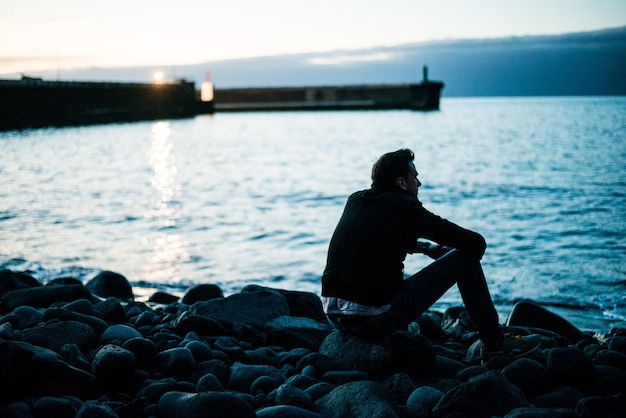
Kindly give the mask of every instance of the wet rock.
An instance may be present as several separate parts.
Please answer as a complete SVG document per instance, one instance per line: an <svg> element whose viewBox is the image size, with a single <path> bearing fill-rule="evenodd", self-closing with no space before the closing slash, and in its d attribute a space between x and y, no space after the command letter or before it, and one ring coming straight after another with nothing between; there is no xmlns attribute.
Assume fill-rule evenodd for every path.
<svg viewBox="0 0 626 418"><path fill-rule="evenodd" d="M174 348L163 351L157 354L155 358L156 370L168 376L186 376L190 375L196 366L196 362L191 351L185 347L177 347L179 348Z"/></svg>
<svg viewBox="0 0 626 418"><path fill-rule="evenodd" d="M118 273L107 271L102 271L85 285L86 288L94 294L104 298L114 297L123 300L134 300L134 297L132 287L126 277Z"/></svg>
<svg viewBox="0 0 626 418"><path fill-rule="evenodd" d="M37 308L45 308L49 307L56 302L67 302L91 297L91 293L83 285L62 285L60 286L44 286L14 290L4 294L0 300L0 312L5 313L12 311L16 308L22 306L29 306Z"/></svg>
<svg viewBox="0 0 626 418"><path fill-rule="evenodd" d="M430 386L422 386L417 388L411 393L406 402L406 405L410 407L419 407L420 405L424 407L429 411L433 409L435 406L441 399L444 395L444 393L438 389Z"/></svg>
<svg viewBox="0 0 626 418"><path fill-rule="evenodd" d="M302 347L317 351L324 340L332 331L330 325L325 322L321 322L308 318L285 316L281 316L270 321L266 324L265 329L270 335L273 343L288 349Z"/></svg>
<svg viewBox="0 0 626 418"><path fill-rule="evenodd" d="M374 342L353 336L337 331L333 331L323 342L320 347L319 352L327 356L338 368L358 370L374 375L389 375L394 367L394 358L390 345L377 342Z"/></svg>
<svg viewBox="0 0 626 418"><path fill-rule="evenodd" d="M285 297L276 292L261 291L263 292L243 293L235 294L223 299L215 299L207 301L197 302L190 307L191 313L220 321L231 322L240 322L254 326L261 329L270 321L281 316L289 315L289 310Z"/></svg>
<svg viewBox="0 0 626 418"><path fill-rule="evenodd" d="M281 371L272 366L262 365L249 365L241 363L234 363L230 369L230 377L226 386L228 389L235 390L240 392L249 393L252 383L261 376L266 376L271 377L281 382L285 381L281 372Z"/></svg>
<svg viewBox="0 0 626 418"><path fill-rule="evenodd" d="M128 350L113 344L108 344L101 347L96 353L92 361L92 372L100 379L108 381L113 381L116 379L126 379L134 369L136 363L134 354Z"/></svg>
<svg viewBox="0 0 626 418"><path fill-rule="evenodd" d="M234 417L243 418L256 418L255 410L246 402L235 395L227 393L217 392L186 393L180 392L168 392L161 397L158 404L163 418L179 418L200 417L209 416L209 412L212 418L230 418Z"/></svg>
<svg viewBox="0 0 626 418"><path fill-rule="evenodd" d="M70 320L61 322L51 322L47 323L21 331L17 334L21 340L35 344L42 347L49 348L55 351L59 351L62 346L66 344L74 344L84 351L93 348L96 343L96 335L92 328L84 323Z"/></svg>
<svg viewBox="0 0 626 418"><path fill-rule="evenodd" d="M3 341L0 345L0 400L15 400L24 395L39 396L55 396L72 395L84 399L94 395L96 391L94 376L84 371L71 366L61 360L60 356L55 352L45 348L35 346L25 342Z"/></svg>
<svg viewBox="0 0 626 418"><path fill-rule="evenodd" d="M214 284L201 284L192 287L187 290L182 299L182 303L189 305L192 305L197 302L202 301L206 301L218 298L224 298L223 292L220 287Z"/></svg>
<svg viewBox="0 0 626 418"><path fill-rule="evenodd" d="M282 384L276 391L276 405L289 405L299 407L305 409L310 409L312 405L312 400L310 395L302 389L294 386L290 384Z"/></svg>
<svg viewBox="0 0 626 418"><path fill-rule="evenodd" d="M242 292L275 291L285 296L288 304L290 316L309 318L321 322L327 322L326 317L323 311L321 300L319 296L310 292L306 292L289 290L277 289L255 285L248 285L243 288Z"/></svg>
<svg viewBox="0 0 626 418"><path fill-rule="evenodd" d="M314 409L323 416L329 418L342 418L346 417L359 418L368 418L372 417L385 418L396 418L398 415L393 404L393 401L389 393L382 384L372 381L355 382L347 383L338 387L314 403Z"/></svg>
<svg viewBox="0 0 626 418"><path fill-rule="evenodd" d="M114 343L119 343L120 345L129 340L136 338L141 338L142 334L132 327L127 325L121 324L110 325L100 336L98 343L102 345Z"/></svg>
<svg viewBox="0 0 626 418"><path fill-rule="evenodd" d="M35 287L39 287L44 286L38 280L31 276L27 274L20 272L14 272L10 270L4 269L0 271L0 297L11 291L21 289L25 289Z"/></svg>
<svg viewBox="0 0 626 418"><path fill-rule="evenodd" d="M158 291L153 294L148 298L148 302L150 303L167 305L178 301L180 297L164 292Z"/></svg>
<svg viewBox="0 0 626 418"><path fill-rule="evenodd" d="M513 409L529 405L523 392L506 379L499 371L493 370L469 380L445 394L433 409L433 416L438 417L444 417L453 413L462 414L458 416L484 416L488 417L496 415L504 416Z"/></svg>

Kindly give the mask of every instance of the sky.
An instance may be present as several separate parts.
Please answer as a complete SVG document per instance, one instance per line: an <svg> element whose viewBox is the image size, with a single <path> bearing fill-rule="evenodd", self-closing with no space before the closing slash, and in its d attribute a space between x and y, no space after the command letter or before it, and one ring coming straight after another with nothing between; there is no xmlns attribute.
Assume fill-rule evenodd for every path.
<svg viewBox="0 0 626 418"><path fill-rule="evenodd" d="M180 0L174 1L150 0L0 0L0 75L25 73L36 76L38 71L97 67L172 66L240 58L327 51L347 50L451 39L476 39L531 35L545 35L626 26L626 0L352 0Z"/></svg>

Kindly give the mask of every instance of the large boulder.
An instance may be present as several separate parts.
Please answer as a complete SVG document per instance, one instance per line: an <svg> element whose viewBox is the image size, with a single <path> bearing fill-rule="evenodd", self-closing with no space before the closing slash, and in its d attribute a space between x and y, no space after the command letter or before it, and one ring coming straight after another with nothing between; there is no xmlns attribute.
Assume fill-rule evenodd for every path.
<svg viewBox="0 0 626 418"><path fill-rule="evenodd" d="M102 271L85 285L92 293L103 298L114 297L123 300L134 300L134 297L132 287L126 277L118 273L107 271Z"/></svg>
<svg viewBox="0 0 626 418"><path fill-rule="evenodd" d="M57 302L69 302L81 299L90 299L92 296L88 289L81 285L55 285L53 286L41 286L14 290L4 294L0 300L0 312L3 313L9 312L20 306L29 306L37 308L46 308Z"/></svg>
<svg viewBox="0 0 626 418"><path fill-rule="evenodd" d="M500 371L493 370L473 378L448 392L442 397L433 409L433 416L438 417L445 417L450 415L480 417L503 416L515 408L530 406L523 392L504 377Z"/></svg>
<svg viewBox="0 0 626 418"><path fill-rule="evenodd" d="M71 366L64 362L58 354L48 349L35 346L25 342L3 341L0 345L0 401L10 401L26 395L39 397L47 395L52 396L72 395L85 400L96 395L96 376Z"/></svg>
<svg viewBox="0 0 626 418"><path fill-rule="evenodd" d="M235 294L228 297L196 302L189 308L191 313L227 323L239 322L251 325L257 328L261 329L270 321L281 316L289 315L289 308L285 297L279 293L270 291L260 291Z"/></svg>
<svg viewBox="0 0 626 418"><path fill-rule="evenodd" d="M317 351L323 341L332 331L332 327L327 322L321 322L308 318L288 316L282 316L272 320L266 324L265 329L271 337L274 344L288 349L302 347Z"/></svg>
<svg viewBox="0 0 626 418"><path fill-rule="evenodd" d="M319 352L327 356L339 368L349 370L357 370L365 372L372 375L383 375L390 374L394 367L394 358L391 346L382 342L367 340L338 331L334 331L324 340L320 347Z"/></svg>

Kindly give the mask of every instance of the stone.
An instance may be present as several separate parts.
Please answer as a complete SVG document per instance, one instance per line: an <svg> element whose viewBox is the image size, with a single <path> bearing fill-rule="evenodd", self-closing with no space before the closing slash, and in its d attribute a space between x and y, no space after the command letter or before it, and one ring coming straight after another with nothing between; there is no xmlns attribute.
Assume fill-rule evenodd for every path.
<svg viewBox="0 0 626 418"><path fill-rule="evenodd" d="M118 414L109 406L101 402L93 400L89 400L83 404L83 405L78 411L75 418L119 418Z"/></svg>
<svg viewBox="0 0 626 418"><path fill-rule="evenodd" d="M67 302L87 298L91 298L91 293L82 285L61 285L59 286L44 286L13 290L3 295L0 301L0 313L6 313L12 311L16 308L22 306L29 306L37 308L47 308L56 302Z"/></svg>
<svg viewBox="0 0 626 418"><path fill-rule="evenodd" d="M136 361L133 353L116 345L108 344L101 347L96 353L92 361L92 372L100 379L110 382L116 379L127 379L135 367Z"/></svg>
<svg viewBox="0 0 626 418"><path fill-rule="evenodd" d="M83 323L91 327L97 336L101 335L108 326L108 324L103 320L95 316L73 311L64 307L65 308L52 308L46 309L43 315L43 320L46 321L52 320L67 321L71 320Z"/></svg>
<svg viewBox="0 0 626 418"><path fill-rule="evenodd" d="M415 407L424 406L428 411L432 410L435 406L441 399L444 395L444 393L438 389L430 386L422 386L417 388L411 393L406 402L406 405L410 407Z"/></svg>
<svg viewBox="0 0 626 418"><path fill-rule="evenodd" d="M222 299L214 299L207 301L196 302L190 307L189 312L198 315L214 319L218 321L231 323L236 322L240 322L254 326L261 329L271 320L289 314L289 309L285 297L276 292L263 291L261 292L243 293L235 294Z"/></svg>
<svg viewBox="0 0 626 418"><path fill-rule="evenodd" d="M362 371L368 374L377 375L388 375L394 369L394 356L391 347L387 344L367 340L338 331L333 331L322 343L318 352L328 357L338 368L356 370Z"/></svg>
<svg viewBox="0 0 626 418"><path fill-rule="evenodd" d="M191 287L187 290L182 299L182 303L189 305L193 304L200 301L206 301L218 298L223 298L224 296L222 289L218 286L214 284L202 284Z"/></svg>
<svg viewBox="0 0 626 418"><path fill-rule="evenodd" d="M547 408L525 407L520 407L522 408L517 408L508 413L504 418L579 418L574 409L557 408Z"/></svg>
<svg viewBox="0 0 626 418"><path fill-rule="evenodd" d="M280 370L272 366L262 365L250 365L237 362L232 365L230 369L230 377L226 386L228 389L240 392L249 393L252 383L261 376L268 376L282 383L284 380L283 376Z"/></svg>
<svg viewBox="0 0 626 418"><path fill-rule="evenodd" d="M215 375L209 373L200 378L196 386L196 392L200 392L213 391L223 392L224 388L220 381L219 381Z"/></svg>
<svg viewBox="0 0 626 418"><path fill-rule="evenodd" d="M422 335L404 331L397 331L385 338L385 342L388 344L392 351L393 359L395 370L404 371L410 374L418 374L431 371L435 368L437 361L434 349L428 340Z"/></svg>
<svg viewBox="0 0 626 418"><path fill-rule="evenodd" d="M119 343L120 345L127 341L135 338L139 338L143 337L141 333L134 328L128 325L120 324L115 324L110 326L101 334L98 343L102 345L114 343Z"/></svg>
<svg viewBox="0 0 626 418"><path fill-rule="evenodd" d="M510 382L498 370L493 370L469 380L446 393L440 400L433 409L433 416L438 417L444 417L454 413L460 416L503 416L515 408L529 406L528 402L522 391Z"/></svg>
<svg viewBox="0 0 626 418"><path fill-rule="evenodd" d="M70 418L74 418L77 412L75 405L68 399L56 397L45 396L36 400L33 405L33 412L35 416L40 417Z"/></svg>
<svg viewBox="0 0 626 418"><path fill-rule="evenodd" d="M382 384L372 381L361 381L347 383L334 389L326 395L319 399L314 404L314 410L326 418L342 418L346 417L357 418L369 418L373 417L382 418L398 418L391 396Z"/></svg>
<svg viewBox="0 0 626 418"><path fill-rule="evenodd" d="M27 274L20 272L14 272L8 269L0 270L0 296L3 296L7 293L14 290L31 288L34 287L39 287L44 286L37 279Z"/></svg>
<svg viewBox="0 0 626 418"><path fill-rule="evenodd" d="M302 389L289 384L283 384L276 389L276 404L281 405L289 405L298 407L306 409L310 409L312 402L311 396L306 392Z"/></svg>
<svg viewBox="0 0 626 418"><path fill-rule="evenodd" d="M286 297L289 309L289 315L295 317L300 317L309 318L321 322L327 322L323 309L320 297L316 294L310 292L306 292L271 288L257 285L247 285L242 290L242 292L248 292L271 291L277 292Z"/></svg>
<svg viewBox="0 0 626 418"><path fill-rule="evenodd" d="M510 381L524 392L527 397L531 397L547 391L552 385L552 380L549 372L544 366L535 360L525 358L521 358L516 360L502 370L503 375Z"/></svg>
<svg viewBox="0 0 626 418"><path fill-rule="evenodd" d="M128 350L134 354L137 368L141 368L148 369L152 367L157 352L156 345L151 340L141 337L136 337L127 340L122 344L122 348Z"/></svg>
<svg viewBox="0 0 626 418"><path fill-rule="evenodd" d="M547 358L547 369L555 379L555 383L574 387L584 391L590 388L593 384L597 373L591 361L582 351L572 348L553 348L549 350Z"/></svg>
<svg viewBox="0 0 626 418"><path fill-rule="evenodd" d="M7 341L0 341L0 403L5 400L15 400L24 395L37 396L56 396L73 395L85 400L96 393L96 378L91 374L71 366L64 362L57 353L51 350L33 345L25 342Z"/></svg>
<svg viewBox="0 0 626 418"><path fill-rule="evenodd" d="M156 370L168 376L188 376L192 373L196 366L196 362L191 351L185 347L179 347L170 349L157 353L154 361Z"/></svg>
<svg viewBox="0 0 626 418"><path fill-rule="evenodd" d="M220 392L204 392L198 393L168 392L163 395L158 402L159 408L163 418L180 418L201 417L222 418L230 418L234 417L243 418L257 418L254 409L246 402L233 394Z"/></svg>
<svg viewBox="0 0 626 418"><path fill-rule="evenodd" d="M614 395L601 397L599 396L590 397L581 399L576 406L577 416L581 418L611 417L623 417L626 410L626 394L622 393Z"/></svg>
<svg viewBox="0 0 626 418"><path fill-rule="evenodd" d="M158 291L154 293L148 298L148 303L160 304L167 305L178 301L180 297L164 292Z"/></svg>
<svg viewBox="0 0 626 418"><path fill-rule="evenodd" d="M560 316L542 307L535 303L529 301L517 302L512 309L506 322L506 326L517 326L539 328L546 330L552 331L572 342L576 342L582 339L584 335L581 331L569 322Z"/></svg>
<svg viewBox="0 0 626 418"><path fill-rule="evenodd" d="M195 332L199 335L222 335L224 332L224 327L217 320L198 315L191 314L190 312L185 312L180 315L171 323L173 331L181 335L191 332Z"/></svg>
<svg viewBox="0 0 626 418"><path fill-rule="evenodd" d="M43 315L39 309L36 309L30 306L20 306L13 310L12 314L17 317L17 322L14 326L15 329L20 330L31 327L38 324L44 320Z"/></svg>
<svg viewBox="0 0 626 418"><path fill-rule="evenodd" d="M134 297L131 285L125 276L111 271L102 271L87 283L85 287L94 294L103 298L113 297L123 300L134 300Z"/></svg>
<svg viewBox="0 0 626 418"><path fill-rule="evenodd" d="M94 347L96 343L96 334L90 326L81 322L73 321L64 321L60 322L52 321L41 325L23 330L18 333L20 339L42 347L49 348L58 352L63 345L68 344L74 344L84 351L88 350Z"/></svg>
<svg viewBox="0 0 626 418"><path fill-rule="evenodd" d="M331 326L325 322L320 322L309 318L285 316L281 316L270 321L265 325L265 329L270 336L272 343L286 348L287 349L302 347L317 351L324 340L332 331Z"/></svg>

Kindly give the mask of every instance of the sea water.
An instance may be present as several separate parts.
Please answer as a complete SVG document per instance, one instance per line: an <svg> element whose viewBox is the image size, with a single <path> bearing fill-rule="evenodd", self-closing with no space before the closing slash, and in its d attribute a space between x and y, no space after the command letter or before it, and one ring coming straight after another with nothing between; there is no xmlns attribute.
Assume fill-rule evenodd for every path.
<svg viewBox="0 0 626 418"><path fill-rule="evenodd" d="M29 272L42 281L69 276L87 281L103 269L125 274L141 295L159 289L181 295L192 284L215 283L229 295L250 284L319 293L329 240L349 193L370 187L370 166L381 154L404 147L414 150L421 183L420 198L426 208L445 218L482 234L489 244L482 263L492 294L503 321L516 301L531 299L561 314L582 328L607 330L613 326L623 326L626 315L626 97L571 97L563 98L442 98L441 111L338 111L219 113L187 119L20 131L0 132L0 268ZM405 264L405 273L410 275L431 262L426 256L409 255ZM452 288L433 308L441 310L462 303L457 290Z"/></svg>

